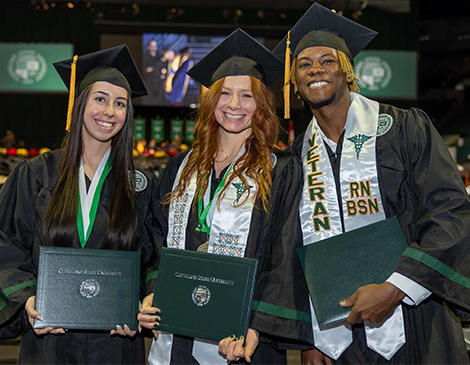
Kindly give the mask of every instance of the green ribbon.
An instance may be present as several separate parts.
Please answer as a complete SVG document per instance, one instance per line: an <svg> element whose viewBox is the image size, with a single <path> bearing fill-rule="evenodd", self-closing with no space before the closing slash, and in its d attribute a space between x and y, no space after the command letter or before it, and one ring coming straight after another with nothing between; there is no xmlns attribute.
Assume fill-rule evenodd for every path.
<svg viewBox="0 0 470 365"><path fill-rule="evenodd" d="M225 174L223 178L216 189L213 197L210 201L208 205L203 209L203 199L199 199L198 204L198 209L199 221L198 225L196 229L198 231L205 232L209 237L210 233L210 227L207 223L207 216L210 210L214 200L223 188L225 183L226 178L233 167L233 162ZM207 187L207 189L210 189L210 181Z"/></svg>
<svg viewBox="0 0 470 365"><path fill-rule="evenodd" d="M36 278L28 281L14 285L10 287L3 289L5 290L0 291L0 311L4 309L7 305L7 300L8 296L9 296L17 291L27 287L36 286L37 282Z"/></svg>
<svg viewBox="0 0 470 365"><path fill-rule="evenodd" d="M447 265L435 258L426 253L410 247L409 247L404 251L403 255L414 259L426 265L436 271L450 280L470 290L470 279L463 275L457 272Z"/></svg>
<svg viewBox="0 0 470 365"><path fill-rule="evenodd" d="M77 217L77 225L80 242L82 248L84 248L92 230L96 216L100 196L102 187L105 180L110 171L111 167L111 158L109 157L104 168L97 186L93 199L91 207L89 214L90 223L87 231L84 237L83 215L81 207L80 194L79 195L79 209Z"/></svg>
<svg viewBox="0 0 470 365"><path fill-rule="evenodd" d="M310 323L312 323L312 321L310 313L305 312L283 307L275 305L270 303L254 300L252 304L252 310L254 310L265 313L275 316L288 319Z"/></svg>

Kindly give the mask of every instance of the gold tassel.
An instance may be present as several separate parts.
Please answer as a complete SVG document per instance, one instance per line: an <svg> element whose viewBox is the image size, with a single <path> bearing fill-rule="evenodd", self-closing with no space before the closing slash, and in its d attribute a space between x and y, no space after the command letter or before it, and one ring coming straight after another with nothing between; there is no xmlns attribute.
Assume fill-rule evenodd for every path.
<svg viewBox="0 0 470 365"><path fill-rule="evenodd" d="M67 116L66 127L66 132L70 131L70 127L72 118L72 112L74 104L75 94L76 71L76 65L78 58L77 54L73 57L73 61L71 67L71 76L69 92L69 99Z"/></svg>
<svg viewBox="0 0 470 365"><path fill-rule="evenodd" d="M289 30L287 37L286 45L285 62L285 77L283 90L284 100L284 119L289 119L290 117L290 42L290 32Z"/></svg>

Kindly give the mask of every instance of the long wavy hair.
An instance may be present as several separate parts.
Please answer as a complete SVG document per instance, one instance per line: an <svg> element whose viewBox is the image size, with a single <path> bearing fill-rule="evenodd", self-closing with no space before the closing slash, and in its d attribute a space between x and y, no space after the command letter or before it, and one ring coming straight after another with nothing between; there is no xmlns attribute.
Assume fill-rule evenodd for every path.
<svg viewBox="0 0 470 365"><path fill-rule="evenodd" d="M71 247L77 233L77 218L79 206L79 171L83 150L83 142L82 135L84 111L93 84L83 90L76 100L74 105L70 130L63 142L60 163L60 174L58 182L51 195L50 201L46 209L44 221L44 241L46 245L66 247ZM135 182L135 172L132 157L133 109L129 94L128 97L125 123L120 131L113 137L111 145L112 173L115 177L108 214L107 232L103 248L110 249L130 250L134 249L136 242Z"/></svg>
<svg viewBox="0 0 470 365"><path fill-rule="evenodd" d="M252 93L257 106L252 118L252 132L245 142L245 151L231 171L218 198L218 205L223 197L228 186L237 176L247 187L247 193L237 205L243 205L250 196L251 192L245 176L255 181L257 189L255 199L261 198L263 209L268 213L270 206L273 167L271 156L279 131L279 121L276 113L273 95L265 85L257 79L250 76ZM215 82L204 95L197 113L197 120L194 131L195 140L192 151L184 168L177 186L174 191L167 195L164 203L168 204L171 200L180 198L184 193L193 174L197 174L197 192L193 204L202 199L209 185L209 179L211 172L214 167L215 157L219 147L218 133L219 125L215 117L215 112L225 78L222 78Z"/></svg>

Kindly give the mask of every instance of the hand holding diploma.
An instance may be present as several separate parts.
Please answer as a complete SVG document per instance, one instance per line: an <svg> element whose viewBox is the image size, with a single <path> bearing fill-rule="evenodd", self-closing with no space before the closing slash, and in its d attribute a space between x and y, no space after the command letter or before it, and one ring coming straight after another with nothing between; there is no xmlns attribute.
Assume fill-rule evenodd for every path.
<svg viewBox="0 0 470 365"><path fill-rule="evenodd" d="M258 345L259 341L259 335L257 331L253 329L249 328L247 332L246 340L241 336L237 339L234 335L225 338L219 342L219 352L225 355L227 360L232 361L236 361L240 358L245 358L248 363L252 362L251 361L251 357L256 349Z"/></svg>
<svg viewBox="0 0 470 365"><path fill-rule="evenodd" d="M349 307L353 306L352 311L346 319L347 322L351 324L360 323L366 320L378 323L382 322L388 315L394 311L397 305L405 296L403 292L388 281L381 284L372 284L360 287L355 293L346 299L340 302L340 305L344 307Z"/></svg>
<svg viewBox="0 0 470 365"><path fill-rule="evenodd" d="M133 337L136 333L138 331L133 331L129 328L127 324L125 324L124 327L124 329L119 325L116 326L116 330L111 330L110 334L113 335L114 335L118 334L122 336L126 336Z"/></svg>
<svg viewBox="0 0 470 365"><path fill-rule="evenodd" d="M139 321L139 326L151 329L156 339L158 335L158 327L160 327L160 323L161 319L160 315L161 313L160 309L152 306L154 294L153 293L144 298L140 312L137 317Z"/></svg>
<svg viewBox="0 0 470 365"><path fill-rule="evenodd" d="M35 333L38 335L42 335L50 333L51 334L61 334L65 333L65 330L61 328L46 327L41 329L33 327L34 325L34 320L43 320L41 315L35 309L36 296L30 296L26 302L25 307L26 313L27 311L29 321Z"/></svg>

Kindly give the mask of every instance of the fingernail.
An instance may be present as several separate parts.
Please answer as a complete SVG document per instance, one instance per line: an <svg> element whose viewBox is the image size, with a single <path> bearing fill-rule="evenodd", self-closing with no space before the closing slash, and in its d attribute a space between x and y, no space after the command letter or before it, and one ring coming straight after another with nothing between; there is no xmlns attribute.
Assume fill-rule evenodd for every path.
<svg viewBox="0 0 470 365"><path fill-rule="evenodd" d="M234 342L238 340L234 335L232 342Z"/></svg>
<svg viewBox="0 0 470 365"><path fill-rule="evenodd" d="M240 341L243 340L244 336L242 334L239 338Z"/></svg>
<svg viewBox="0 0 470 365"><path fill-rule="evenodd" d="M233 334L228 337L232 339L235 338L235 335Z"/></svg>
<svg viewBox="0 0 470 365"><path fill-rule="evenodd" d="M129 326L126 324L123 326L129 329Z"/></svg>
<svg viewBox="0 0 470 365"><path fill-rule="evenodd" d="M161 312L158 308L155 313L156 314L160 314Z"/></svg>
<svg viewBox="0 0 470 365"><path fill-rule="evenodd" d="M160 325L160 323L155 323L153 327L159 327Z"/></svg>
<svg viewBox="0 0 470 365"><path fill-rule="evenodd" d="M161 321L161 318L157 316L155 319L156 323L157 322Z"/></svg>
<svg viewBox="0 0 470 365"><path fill-rule="evenodd" d="M344 305L345 304L345 300L341 300L343 301L340 301L340 305Z"/></svg>

